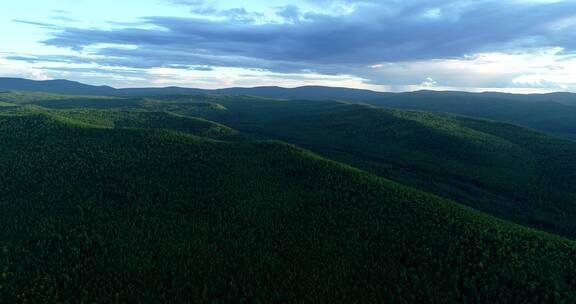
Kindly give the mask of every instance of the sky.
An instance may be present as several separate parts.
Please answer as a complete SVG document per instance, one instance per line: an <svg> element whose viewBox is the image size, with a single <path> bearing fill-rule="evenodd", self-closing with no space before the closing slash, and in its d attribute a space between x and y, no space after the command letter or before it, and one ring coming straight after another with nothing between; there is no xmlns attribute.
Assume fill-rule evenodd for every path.
<svg viewBox="0 0 576 304"><path fill-rule="evenodd" d="M97 85L110 85L116 87L150 87L177 86L202 88L323 85L389 91L439 90L492 91L523 93L562 91L576 92L576 0L318 0L276 1L252 0L246 1L216 0L19 0L3 3L0 12L0 77L20 77L38 80L67 79Z"/></svg>

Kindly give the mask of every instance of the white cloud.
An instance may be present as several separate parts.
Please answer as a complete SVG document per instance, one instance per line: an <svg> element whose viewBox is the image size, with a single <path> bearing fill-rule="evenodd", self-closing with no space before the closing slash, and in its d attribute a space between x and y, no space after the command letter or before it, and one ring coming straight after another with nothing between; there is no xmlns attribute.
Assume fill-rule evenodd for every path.
<svg viewBox="0 0 576 304"><path fill-rule="evenodd" d="M431 77L427 77L426 80L421 83L420 86L428 88L435 87L437 86L437 82L432 78Z"/></svg>
<svg viewBox="0 0 576 304"><path fill-rule="evenodd" d="M445 88L465 90L472 88L476 90L497 90L504 91L509 89L520 90L524 89L528 91L534 89L551 91L576 89L576 57L564 54L562 48L544 48L511 53L483 53L467 56L463 58L453 59L379 63L370 66L366 69L357 73L370 80L373 84L390 85L399 90L410 88L415 89L428 88L432 86L439 87L438 82ZM425 81L421 81L422 77L427 77Z"/></svg>
<svg viewBox="0 0 576 304"><path fill-rule="evenodd" d="M0 76L21 77L41 80L55 78L67 78L94 84L108 84L119 87L158 86L169 86L173 85L203 88L218 88L236 86L246 87L275 85L289 87L308 85L321 85L362 88L383 91L410 91L423 89L481 91L498 91L520 93L560 91L576 91L576 57L564 54L561 48L548 48L512 53L482 53L457 59L411 61L413 62L389 62L377 63L345 74L333 75L325 75L317 73L278 73L255 69L216 67L211 70L200 70L164 67L165 68L129 68L100 66L96 64L73 64L15 61L3 59L0 53Z"/></svg>
<svg viewBox="0 0 576 304"><path fill-rule="evenodd" d="M3 59L0 52L0 77L19 77L32 79L37 80L48 80L53 78L48 75L41 69L36 68L25 63L16 61L16 62Z"/></svg>

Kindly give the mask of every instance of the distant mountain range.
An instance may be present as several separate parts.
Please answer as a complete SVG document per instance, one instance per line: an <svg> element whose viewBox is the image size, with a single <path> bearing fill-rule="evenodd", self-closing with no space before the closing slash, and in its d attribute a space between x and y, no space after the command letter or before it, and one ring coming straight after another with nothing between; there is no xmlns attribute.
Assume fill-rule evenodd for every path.
<svg viewBox="0 0 576 304"><path fill-rule="evenodd" d="M339 87L313 86L306 86L294 88L286 88L274 86L268 86L248 88L241 88L237 87L211 90L206 89L175 87L149 88L130 88L118 89L108 86L95 86L67 80L54 80L40 81L18 78L0 78L0 90L32 91L62 94L85 95L120 96L162 95L173 94L203 94L226 95L246 95L270 98L289 99L328 100L369 101L383 98L416 97L423 98L432 96L451 97L477 97L527 101L552 101L564 104L576 105L576 93L561 92L544 94L513 94L493 92L477 93L450 91L431 91L427 90L402 93L380 92L368 90Z"/></svg>
<svg viewBox="0 0 576 304"><path fill-rule="evenodd" d="M30 91L57 94L95 96L136 97L157 98L176 95L213 95L250 96L266 98L296 100L335 100L364 103L379 107L436 112L444 112L489 119L518 124L569 138L576 138L576 94L563 92L544 94L512 94L493 92L477 93L450 91L432 91L426 90L413 92L395 93L336 87L308 86L293 88L271 87L237 88L228 88L211 90L192 88L171 87L157 88L134 88L118 89L108 86L94 86L66 80L37 81L17 78L0 78L0 95L6 95L7 91ZM0 96L0 102L11 102L7 100Z"/></svg>
<svg viewBox="0 0 576 304"><path fill-rule="evenodd" d="M341 99L357 101L375 99L392 94L366 90L345 88L314 86L309 86L296 88L268 87L242 88L230 88L210 90L205 89L174 87L152 88L134 88L118 89L108 86L94 86L67 80L55 80L39 81L17 78L0 78L0 90L27 91L31 91L62 94L85 95L118 96L124 96L133 95L137 96L148 95L185 94L204 94L227 95L246 95L286 99L305 99L320 100Z"/></svg>

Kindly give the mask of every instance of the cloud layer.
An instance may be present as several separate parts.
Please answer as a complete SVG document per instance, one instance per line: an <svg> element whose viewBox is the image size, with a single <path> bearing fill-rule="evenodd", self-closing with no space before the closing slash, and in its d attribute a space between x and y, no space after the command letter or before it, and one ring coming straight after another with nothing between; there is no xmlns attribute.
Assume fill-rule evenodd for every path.
<svg viewBox="0 0 576 304"><path fill-rule="evenodd" d="M192 15L188 17L152 16L142 17L140 24L107 28L59 27L37 23L50 31L50 38L42 42L47 45L81 52L79 56L39 56L35 57L11 56L10 60L41 61L58 61L79 64L97 64L102 66L140 69L159 68L191 69L236 68L260 70L278 73L314 73L324 75L348 75L359 77L372 84L398 85L437 84L453 87L501 87L531 83L517 80L529 74L542 74L543 67L538 64L537 71L526 67L515 66L503 71L486 71L479 67L487 55L492 60L501 54L503 60L544 58L567 61L576 49L576 1L463 0L457 1L422 0L356 1L313 1L317 5L332 8L329 13L320 13L316 10L306 10L294 5L275 8L275 16L240 8L218 10L212 4L196 0L164 0L174 5L184 5L190 8ZM483 67L498 69L491 62ZM481 78L475 80L468 76ZM468 72L473 75L461 75Z"/></svg>

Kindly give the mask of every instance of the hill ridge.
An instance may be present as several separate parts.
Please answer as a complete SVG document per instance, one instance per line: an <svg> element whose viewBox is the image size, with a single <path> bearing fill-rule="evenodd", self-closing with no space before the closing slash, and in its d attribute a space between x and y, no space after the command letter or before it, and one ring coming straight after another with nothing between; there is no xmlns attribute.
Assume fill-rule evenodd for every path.
<svg viewBox="0 0 576 304"><path fill-rule="evenodd" d="M69 128L65 123L49 132L33 129L12 128L11 121L20 117L1 115L0 120L0 152L4 156L0 162L0 184L7 190L0 204L1 258L6 267L0 279L0 298L12 302L74 302L91 301L97 294L99 301L132 300L144 303L183 302L187 299L261 301L273 298L281 302L299 301L366 302L382 301L443 303L450 302L569 302L576 299L576 282L572 270L576 265L576 242L503 221L442 198L425 193L324 158L296 146L272 141L234 142L199 140L181 133L170 133L165 130ZM28 139L37 140L38 145L28 145Z"/></svg>

